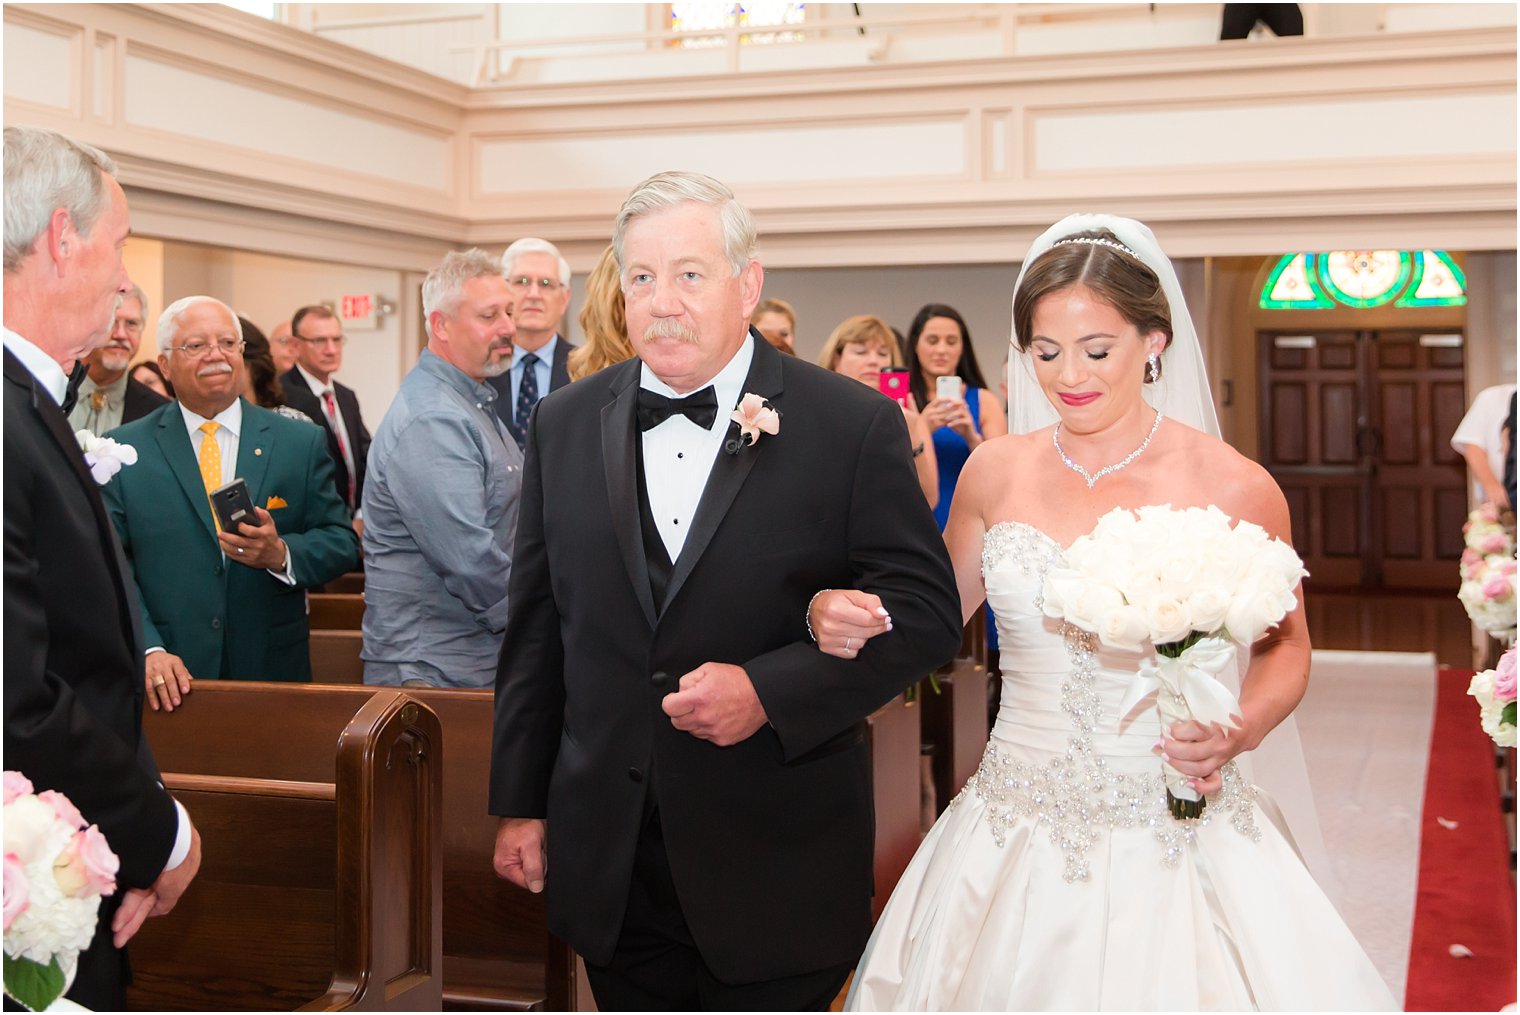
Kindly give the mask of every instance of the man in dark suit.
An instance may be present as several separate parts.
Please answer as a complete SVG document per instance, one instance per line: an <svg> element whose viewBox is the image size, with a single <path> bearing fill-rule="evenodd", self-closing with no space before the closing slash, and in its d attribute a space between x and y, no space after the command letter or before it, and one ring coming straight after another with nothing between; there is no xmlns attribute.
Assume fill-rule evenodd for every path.
<svg viewBox="0 0 1520 1015"><path fill-rule="evenodd" d="M67 368L107 340L115 301L131 287L120 254L130 227L125 196L113 177L115 166L99 151L43 129L7 127L4 132L5 265L4 270L4 765L29 777L36 789L61 791L101 830L120 861L117 893L103 901L95 937L81 958L68 998L95 1010L121 1010L128 973L123 946L147 917L171 911L199 867L200 841L187 815L161 786L140 732L143 685L139 622L128 575L91 473L61 410Z"/></svg>
<svg viewBox="0 0 1520 1015"><path fill-rule="evenodd" d="M863 720L876 708L956 652L960 637L959 606L950 563L916 481L902 412L875 391L779 353L747 328L764 280L749 216L724 184L697 174L667 172L640 184L618 214L614 240L626 292L629 332L639 356L543 400L529 432L506 637L497 675L490 808L501 817L494 858L498 874L536 891L547 887L550 928L581 952L602 1009L826 1009L865 944L872 914L873 793ZM893 626L849 661L824 656L810 640L804 614L816 590L857 585L880 595ZM779 427L745 433L729 414L742 397L752 410L762 398L779 414Z"/></svg>
<svg viewBox="0 0 1520 1015"><path fill-rule="evenodd" d="M167 307L158 331L163 338L159 363L174 386L177 400L110 435L138 450L138 462L109 482L104 496L142 597L150 705L172 709L196 678L309 681L311 677L305 590L352 569L359 562L358 539L332 482L332 466L321 431L241 399L244 373L242 327L229 307L207 296L191 296ZM207 494L236 477L244 478L258 522L241 522L238 533L219 530Z"/></svg>
<svg viewBox="0 0 1520 1015"><path fill-rule="evenodd" d="M486 381L497 389L496 411L521 449L525 441L528 421L536 404L546 393L569 384L568 355L576 347L558 332L570 302L571 271L568 263L553 244L539 238L518 239L507 248L502 257L503 272L515 302L516 351L510 371Z"/></svg>
<svg viewBox="0 0 1520 1015"><path fill-rule="evenodd" d="M106 345L92 352L86 359L88 372L79 389L76 404L69 414L69 423L75 430L86 429L97 435L102 435L120 425L140 418L167 401L163 396L128 376L132 359L140 346L148 304L141 287L133 284L129 293L122 297L115 311L114 322Z"/></svg>
<svg viewBox="0 0 1520 1015"><path fill-rule="evenodd" d="M352 389L334 380L333 376L341 367L345 337L340 321L330 308L315 305L301 308L292 316L292 332L297 341L297 364L280 377L289 406L304 413L323 426L335 473L335 488L351 514L359 509L371 436L363 421L356 394Z"/></svg>

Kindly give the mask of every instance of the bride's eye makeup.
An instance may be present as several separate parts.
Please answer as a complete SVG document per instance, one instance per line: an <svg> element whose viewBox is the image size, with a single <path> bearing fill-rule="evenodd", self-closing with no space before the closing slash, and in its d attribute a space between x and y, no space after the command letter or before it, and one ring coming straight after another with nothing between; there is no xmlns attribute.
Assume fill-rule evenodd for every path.
<svg viewBox="0 0 1520 1015"><path fill-rule="evenodd" d="M1102 360L1107 358L1109 354L1109 350L1104 350L1094 352L1092 351L1088 352L1088 357L1093 360Z"/></svg>

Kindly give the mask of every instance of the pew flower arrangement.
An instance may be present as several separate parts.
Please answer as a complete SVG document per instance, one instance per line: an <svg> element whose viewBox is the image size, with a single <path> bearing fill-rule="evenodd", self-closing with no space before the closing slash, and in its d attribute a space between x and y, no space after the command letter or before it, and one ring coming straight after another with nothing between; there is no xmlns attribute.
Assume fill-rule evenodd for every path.
<svg viewBox="0 0 1520 1015"><path fill-rule="evenodd" d="M1175 509L1163 505L1110 511L1066 552L1065 566L1050 569L1043 585L1043 612L1096 636L1104 646L1121 651L1142 652L1147 642L1155 648L1155 658L1143 658L1119 711L1123 717L1143 703L1154 699L1164 730L1187 719L1237 729L1238 698L1218 677L1236 667L1237 645L1248 649L1298 605L1293 590L1307 573L1292 548L1249 521L1234 524L1218 507ZM1181 773L1163 762L1169 812L1177 819L1198 818L1207 804Z"/></svg>
<svg viewBox="0 0 1520 1015"><path fill-rule="evenodd" d="M1478 702L1482 729L1501 747L1516 747L1516 724L1517 672L1516 649L1512 647L1502 654L1495 668L1475 673L1466 692Z"/></svg>
<svg viewBox="0 0 1520 1015"><path fill-rule="evenodd" d="M59 999L73 979L79 952L86 948L94 935L101 898L114 892L119 861L97 826L88 824L65 795L48 789L36 794L32 785L20 772L3 772L3 973L5 994L32 1011L42 1011Z"/></svg>
<svg viewBox="0 0 1520 1015"><path fill-rule="evenodd" d="M1460 565L1461 581L1458 596L1473 623L1485 632L1512 644L1515 638L1517 620L1516 603L1516 566L1514 534L1505 524L1499 509L1492 503L1475 508L1463 528L1465 546Z"/></svg>
<svg viewBox="0 0 1520 1015"><path fill-rule="evenodd" d="M74 433L94 480L103 487L124 466L136 463L138 456L137 449L130 445L121 444L111 438L98 436L86 429L82 429Z"/></svg>

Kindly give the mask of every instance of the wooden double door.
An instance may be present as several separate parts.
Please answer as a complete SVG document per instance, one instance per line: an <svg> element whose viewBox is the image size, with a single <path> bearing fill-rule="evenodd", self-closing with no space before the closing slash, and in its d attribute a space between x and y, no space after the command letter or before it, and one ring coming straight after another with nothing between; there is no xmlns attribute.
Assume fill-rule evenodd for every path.
<svg viewBox="0 0 1520 1015"><path fill-rule="evenodd" d="M1292 517L1293 538L1315 585L1456 590L1457 565L1463 546L1461 528L1468 510L1464 464L1449 442L1465 411L1463 335L1455 330L1434 334L1402 330L1330 330L1319 332L1258 331L1261 461L1283 489Z"/></svg>

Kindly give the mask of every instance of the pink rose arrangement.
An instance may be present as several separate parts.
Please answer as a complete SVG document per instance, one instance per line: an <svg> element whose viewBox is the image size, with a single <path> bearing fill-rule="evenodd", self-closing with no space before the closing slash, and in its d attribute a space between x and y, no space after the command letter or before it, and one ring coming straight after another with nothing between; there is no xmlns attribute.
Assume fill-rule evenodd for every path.
<svg viewBox="0 0 1520 1015"><path fill-rule="evenodd" d="M1516 747L1516 649L1512 647L1504 652L1495 668L1477 673L1472 679L1467 693L1476 699L1480 709L1480 721L1485 732L1501 747Z"/></svg>
<svg viewBox="0 0 1520 1015"><path fill-rule="evenodd" d="M3 772L3 860L4 992L30 1010L42 1011L64 993L76 970L78 953L89 945L94 933L101 898L115 892L119 861L97 826L89 824L67 796L50 789L37 793L29 780L18 771Z"/></svg>
<svg viewBox="0 0 1520 1015"><path fill-rule="evenodd" d="M1473 623L1491 635L1513 642L1516 628L1516 565L1514 531L1504 525L1504 518L1494 504L1486 504L1474 509L1463 529L1465 545L1460 564L1461 581L1458 596Z"/></svg>

